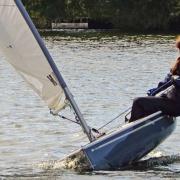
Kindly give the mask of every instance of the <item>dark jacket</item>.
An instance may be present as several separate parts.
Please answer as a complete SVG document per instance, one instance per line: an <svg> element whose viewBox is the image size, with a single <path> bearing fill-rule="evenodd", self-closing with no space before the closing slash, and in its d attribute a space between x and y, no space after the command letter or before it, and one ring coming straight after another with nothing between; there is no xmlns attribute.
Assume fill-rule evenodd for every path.
<svg viewBox="0 0 180 180"><path fill-rule="evenodd" d="M149 90L147 94L150 96L154 96L158 93L164 90L166 90L159 96L166 98L173 99L171 100L175 101L180 104L180 76L174 76L170 73L169 72L163 81L159 82L157 87Z"/></svg>

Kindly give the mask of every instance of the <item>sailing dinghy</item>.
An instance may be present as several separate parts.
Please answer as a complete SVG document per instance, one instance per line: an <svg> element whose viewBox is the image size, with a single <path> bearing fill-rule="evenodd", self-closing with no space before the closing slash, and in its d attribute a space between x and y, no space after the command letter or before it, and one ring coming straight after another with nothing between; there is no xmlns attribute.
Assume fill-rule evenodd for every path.
<svg viewBox="0 0 180 180"><path fill-rule="evenodd" d="M172 117L163 115L160 111L138 121L130 123L122 127L111 133L109 133L97 139L93 135L92 130L87 124L63 78L53 60L34 25L20 0L0 0L0 47L6 58L6 59L32 88L45 102L50 110L54 115L58 113L69 104L71 105L77 117L77 123L79 123L90 142L82 147L81 147L80 151L88 163L88 168L92 170L109 170L124 167L138 160L143 157L169 136L175 128L176 120ZM72 158L78 153L76 152L68 156L68 158Z"/></svg>

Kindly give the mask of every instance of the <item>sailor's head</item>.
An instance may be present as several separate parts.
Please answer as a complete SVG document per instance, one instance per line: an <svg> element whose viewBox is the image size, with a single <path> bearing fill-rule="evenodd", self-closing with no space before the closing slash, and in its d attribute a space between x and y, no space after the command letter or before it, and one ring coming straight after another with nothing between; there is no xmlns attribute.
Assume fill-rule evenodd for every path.
<svg viewBox="0 0 180 180"><path fill-rule="evenodd" d="M170 72L171 70L172 75L176 75L180 76L180 57L178 57L172 66Z"/></svg>
<svg viewBox="0 0 180 180"><path fill-rule="evenodd" d="M176 42L175 46L176 44L176 49L177 47L179 51L180 49L180 34L178 37L177 35Z"/></svg>

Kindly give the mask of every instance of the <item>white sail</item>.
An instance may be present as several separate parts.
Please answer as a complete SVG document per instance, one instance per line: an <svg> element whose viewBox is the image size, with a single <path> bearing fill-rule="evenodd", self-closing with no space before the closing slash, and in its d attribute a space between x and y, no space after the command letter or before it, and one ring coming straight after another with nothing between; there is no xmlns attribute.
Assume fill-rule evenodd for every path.
<svg viewBox="0 0 180 180"><path fill-rule="evenodd" d="M8 61L25 80L40 97L44 100L50 109L57 113L59 111L66 105L66 100L64 92L54 72L50 65L37 40L28 25L27 22L18 8L14 0L0 0L0 49L4 54Z"/></svg>

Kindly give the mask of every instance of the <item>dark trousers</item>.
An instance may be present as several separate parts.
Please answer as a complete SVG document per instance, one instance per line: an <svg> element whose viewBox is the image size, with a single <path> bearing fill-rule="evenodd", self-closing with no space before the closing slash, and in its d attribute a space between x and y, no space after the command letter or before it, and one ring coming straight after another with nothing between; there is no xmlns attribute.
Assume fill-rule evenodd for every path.
<svg viewBox="0 0 180 180"><path fill-rule="evenodd" d="M170 99L163 97L148 96L146 97L141 97L134 99L132 107L131 116L130 120L128 121L131 122L141 118L149 115L158 111L161 111L165 114L173 116L179 116L180 114L180 103L178 103Z"/></svg>

